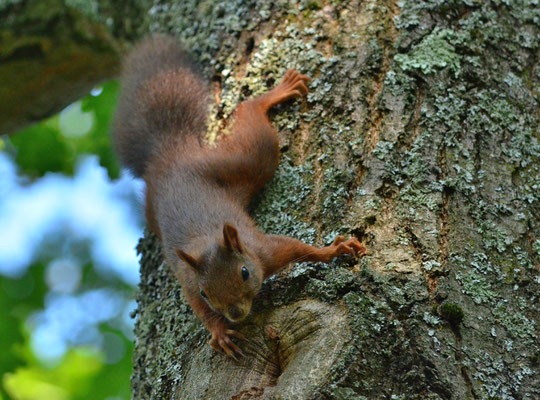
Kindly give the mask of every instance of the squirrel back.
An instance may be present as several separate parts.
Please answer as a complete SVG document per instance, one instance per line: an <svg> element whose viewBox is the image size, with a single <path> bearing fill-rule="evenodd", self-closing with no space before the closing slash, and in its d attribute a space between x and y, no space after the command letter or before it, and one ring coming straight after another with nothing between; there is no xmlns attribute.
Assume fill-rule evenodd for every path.
<svg viewBox="0 0 540 400"><path fill-rule="evenodd" d="M132 171L135 176L142 177L146 171L149 160L155 155L161 154L173 141L182 140L189 136L199 136L206 131L206 120L208 108L208 87L202 79L196 66L174 38L162 35L155 35L136 46L124 62L122 77L122 91L118 101L113 136L114 145L122 163Z"/></svg>

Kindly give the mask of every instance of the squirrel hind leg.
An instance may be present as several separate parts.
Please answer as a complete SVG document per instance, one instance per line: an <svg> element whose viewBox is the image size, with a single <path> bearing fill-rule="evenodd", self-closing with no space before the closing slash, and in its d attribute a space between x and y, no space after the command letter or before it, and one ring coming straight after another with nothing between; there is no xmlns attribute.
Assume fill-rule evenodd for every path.
<svg viewBox="0 0 540 400"><path fill-rule="evenodd" d="M285 74L280 83L273 89L261 97L261 99L264 111L266 112L273 107L288 100L298 97L307 96L308 92L307 84L312 79L307 76L301 74L297 71L293 69L289 69Z"/></svg>

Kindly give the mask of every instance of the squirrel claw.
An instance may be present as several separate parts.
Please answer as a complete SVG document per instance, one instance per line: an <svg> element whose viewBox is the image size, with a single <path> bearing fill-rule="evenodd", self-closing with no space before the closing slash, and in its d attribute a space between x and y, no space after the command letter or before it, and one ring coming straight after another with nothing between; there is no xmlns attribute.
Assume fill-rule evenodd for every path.
<svg viewBox="0 0 540 400"><path fill-rule="evenodd" d="M298 92L300 96L306 96L308 92L307 83L312 79L301 74L297 71L293 69L287 71L278 87L283 90L291 93Z"/></svg>
<svg viewBox="0 0 540 400"><path fill-rule="evenodd" d="M210 346L217 352L224 353L229 357L235 360L235 361L239 361L237 356L243 357L245 355L240 348L233 342L229 336L233 336L241 340L246 338L240 333L230 329L226 329L228 330L222 331L212 332L212 337L209 342Z"/></svg>
<svg viewBox="0 0 540 400"><path fill-rule="evenodd" d="M300 74L297 70L289 69L284 75L280 83L276 87L260 98L261 103L264 110L268 110L278 104L294 98L307 96L309 90L306 84L312 79L307 76Z"/></svg>
<svg viewBox="0 0 540 400"><path fill-rule="evenodd" d="M231 329L227 329L225 333L228 335L233 336L240 340L246 340L245 336L241 334L241 333Z"/></svg>
<svg viewBox="0 0 540 400"><path fill-rule="evenodd" d="M332 244L328 248L331 252L329 260L344 254L349 254L361 257L369 253L367 250L356 238L350 238L347 240L341 235L335 238Z"/></svg>

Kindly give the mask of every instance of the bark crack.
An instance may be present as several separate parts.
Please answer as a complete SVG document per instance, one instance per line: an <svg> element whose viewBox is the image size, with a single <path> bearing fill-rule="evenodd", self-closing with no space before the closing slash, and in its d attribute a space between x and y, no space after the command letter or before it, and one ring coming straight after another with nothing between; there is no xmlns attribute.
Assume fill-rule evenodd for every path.
<svg viewBox="0 0 540 400"><path fill-rule="evenodd" d="M442 192L442 207L439 220L439 237L440 259L443 271L444 269L445 271L449 253L448 246L448 222L450 193L448 189L443 187ZM439 148L438 159L438 163L440 171L438 178L439 182L444 181L448 173L448 163L446 155L446 146L443 139Z"/></svg>
<svg viewBox="0 0 540 400"><path fill-rule="evenodd" d="M413 128L412 130L413 134L410 141L409 148L418 136L420 128L421 108L423 101L424 94L423 90L421 86L419 86L418 91L417 101L416 101L413 119Z"/></svg>
<svg viewBox="0 0 540 400"><path fill-rule="evenodd" d="M461 336L459 332L454 331L456 339L455 359L459 363L460 367L460 373L467 387L468 394L475 400L479 398L474 389L467 367L463 364L464 354L462 350L461 341Z"/></svg>
<svg viewBox="0 0 540 400"><path fill-rule="evenodd" d="M378 143L382 124L385 114L377 104L380 100L380 96L383 90L384 82L391 65L393 58L394 48L394 44L397 39L398 33L393 19L399 14L399 9L395 1L390 1L385 3L385 10L382 14L384 30L378 34L378 41L382 49L381 72L375 77L372 93L368 96L369 122L369 128L367 134L368 154L372 152Z"/></svg>

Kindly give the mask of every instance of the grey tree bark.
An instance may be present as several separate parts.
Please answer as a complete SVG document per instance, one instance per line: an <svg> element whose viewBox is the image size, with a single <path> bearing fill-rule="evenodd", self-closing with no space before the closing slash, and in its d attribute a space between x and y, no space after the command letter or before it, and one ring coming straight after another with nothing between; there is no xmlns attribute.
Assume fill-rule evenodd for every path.
<svg viewBox="0 0 540 400"><path fill-rule="evenodd" d="M242 345L247 356L237 363L217 354L207 344L208 336L183 299L179 285L163 261L157 240L149 235L140 243L142 280L138 296L133 396L137 399L539 399L539 233L538 57L540 10L534 1L358 1L225 1L155 2L149 17L151 30L171 32L195 52L214 83L217 103L211 115L210 141L237 102L268 89L291 66L314 78L307 101L277 111L273 119L280 132L282 159L277 174L254 205L253 213L263 231L291 235L322 246L337 234L356 234L372 253L360 261L343 258L329 266L305 263L286 270L265 283L251 317L237 328L248 338Z"/></svg>
<svg viewBox="0 0 540 400"><path fill-rule="evenodd" d="M141 243L142 264L132 385L135 399L539 399L539 268L538 81L539 9L534 1L277 1L222 1L155 2L150 18L152 30L172 32L195 53L215 84L217 104L211 116L210 141L237 102L266 90L291 66L314 78L307 101L277 111L273 119L281 134L282 158L278 172L253 207L254 216L264 231L292 235L322 246L337 234L357 234L372 254L360 261L343 258L331 265L300 264L267 281L250 318L237 328L249 339L242 344L247 356L236 364L206 346L208 336L183 299L180 288L162 259L157 241L148 235Z"/></svg>
<svg viewBox="0 0 540 400"><path fill-rule="evenodd" d="M302 264L286 270L266 282L249 319L237 328L248 338L242 345L247 356L237 363L217 354L207 345L208 335L183 299L181 288L163 261L157 239L147 234L138 247L142 255L132 387L134 399L540 399L539 293L540 273L538 138L540 8L535 0L427 0L423 1L367 0L277 0L179 1L155 0L149 12L136 14L142 28L175 34L196 56L214 84L216 104L210 116L209 140L219 140L219 129L239 101L262 92L278 80L286 69L293 67L314 78L307 101L277 110L273 119L280 132L282 161L275 177L254 204L253 213L263 231L291 235L322 246L338 234L358 235L372 253L360 261L344 258L330 265ZM8 1L8 8L24 2Z"/></svg>

